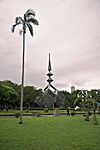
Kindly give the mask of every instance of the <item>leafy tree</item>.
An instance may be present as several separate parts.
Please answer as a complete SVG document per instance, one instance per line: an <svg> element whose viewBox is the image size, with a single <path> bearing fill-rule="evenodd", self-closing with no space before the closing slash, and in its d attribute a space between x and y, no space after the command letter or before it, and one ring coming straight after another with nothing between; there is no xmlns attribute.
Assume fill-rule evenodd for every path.
<svg viewBox="0 0 100 150"><path fill-rule="evenodd" d="M58 108L62 106L63 106L64 100L64 96L62 92L58 91L54 92L56 91L52 91L49 87L47 90L46 88L46 91L36 98L36 103L41 107L50 108L55 107L53 108Z"/></svg>
<svg viewBox="0 0 100 150"><path fill-rule="evenodd" d="M21 91L20 93L21 89L21 86L17 84L12 82L13 81L7 80L3 80L5 81L0 81L0 84L10 87L14 89L18 95L16 100L13 105L13 108L19 109L20 105L20 99Z"/></svg>
<svg viewBox="0 0 100 150"><path fill-rule="evenodd" d="M2 111L5 107L8 112L9 107L10 108L14 105L16 100L18 96L17 92L12 88L4 85L0 85L0 103L1 109Z"/></svg>
<svg viewBox="0 0 100 150"><path fill-rule="evenodd" d="M42 89L38 89L33 86L25 86L24 89L24 109L27 108L27 109L30 108L39 106L35 103L36 97L41 96L43 92L42 93ZM17 109L19 109L20 103L21 92L20 88L21 90L21 85L19 85L10 81L11 80L3 80L5 81L0 81L0 85L2 85L13 88L16 92L18 94L17 99L15 99L12 105L12 108Z"/></svg>
<svg viewBox="0 0 100 150"><path fill-rule="evenodd" d="M55 93L51 90L49 88L43 93L41 94L43 95L37 96L36 100L36 104L39 105L39 106L44 108L44 107L48 108L53 107L56 97Z"/></svg>
<svg viewBox="0 0 100 150"><path fill-rule="evenodd" d="M64 94L65 100L64 98L64 103L63 107L66 108L71 107L72 103L71 102L71 97L69 92L65 91L60 91Z"/></svg>
<svg viewBox="0 0 100 150"><path fill-rule="evenodd" d="M100 102L100 91L95 89L90 91L92 104L93 110L93 124L95 125L99 124L98 123L96 116L97 102Z"/></svg>
<svg viewBox="0 0 100 150"><path fill-rule="evenodd" d="M35 87L31 86L25 86L24 89L24 107L25 105L27 109L34 107L38 106L37 105L35 102L37 96L40 96L42 94L42 90L40 89L37 90Z"/></svg>
<svg viewBox="0 0 100 150"><path fill-rule="evenodd" d="M70 95L70 100L71 108L72 108L76 107L74 106L74 102L77 97L77 95L79 92L79 90L75 90L77 91L73 91Z"/></svg>
<svg viewBox="0 0 100 150"><path fill-rule="evenodd" d="M23 17L16 17L15 22L15 23L12 27L12 31L13 33L16 26L21 24L22 26L22 30L21 31L23 34L23 48L22 63L22 76L21 91L21 99L20 114L20 122L18 123L22 124L23 123L22 118L23 103L23 96L24 82L24 64L25 50L25 40L26 28L28 28L30 32L31 36L33 36L33 29L32 24L37 25L39 24L37 20L35 18L35 13L32 9L28 9L24 15Z"/></svg>
<svg viewBox="0 0 100 150"><path fill-rule="evenodd" d="M89 112L92 108L93 110L93 124L96 125L98 124L96 116L97 102L100 102L100 91L95 89L94 89L90 91L86 91L84 90L80 92L79 93L77 99L75 100L75 104L77 104L77 101L86 111L86 116L85 120L88 121L89 121Z"/></svg>
<svg viewBox="0 0 100 150"><path fill-rule="evenodd" d="M78 102L80 106L83 107L83 108L86 112L86 116L85 120L88 121L89 121L89 114L91 107L91 99L89 91L85 90L80 91L77 95L77 97L74 103L74 105L77 105Z"/></svg>

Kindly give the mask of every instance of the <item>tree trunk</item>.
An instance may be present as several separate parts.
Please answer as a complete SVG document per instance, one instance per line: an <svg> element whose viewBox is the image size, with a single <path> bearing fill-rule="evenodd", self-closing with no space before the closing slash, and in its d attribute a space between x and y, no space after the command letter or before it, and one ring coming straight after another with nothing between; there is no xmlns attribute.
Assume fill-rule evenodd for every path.
<svg viewBox="0 0 100 150"><path fill-rule="evenodd" d="M86 110L86 116L85 121L89 121L89 112L90 111Z"/></svg>
<svg viewBox="0 0 100 150"><path fill-rule="evenodd" d="M59 116L59 108L54 108L54 116Z"/></svg>
<svg viewBox="0 0 100 150"><path fill-rule="evenodd" d="M8 107L9 108L7 103L6 106L6 111L8 111Z"/></svg>
<svg viewBox="0 0 100 150"><path fill-rule="evenodd" d="M93 125L98 125L97 119L96 116L95 110L93 110L94 114L93 112Z"/></svg>
<svg viewBox="0 0 100 150"><path fill-rule="evenodd" d="M25 35L24 26L23 29L23 46L22 59L22 75L21 88L21 96L20 109L20 119L19 124L23 124L23 118L22 120L23 114L23 96L24 82L24 65L25 51Z"/></svg>

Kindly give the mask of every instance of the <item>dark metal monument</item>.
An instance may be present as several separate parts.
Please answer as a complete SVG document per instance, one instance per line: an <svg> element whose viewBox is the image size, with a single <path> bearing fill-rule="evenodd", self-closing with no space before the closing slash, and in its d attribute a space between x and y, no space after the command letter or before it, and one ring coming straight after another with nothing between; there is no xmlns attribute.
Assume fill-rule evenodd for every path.
<svg viewBox="0 0 100 150"><path fill-rule="evenodd" d="M49 57L48 70L48 74L47 72L48 79L47 80L48 84L44 89L43 95L39 97L37 97L36 102L39 106L46 108L51 108L49 107L57 108L61 107L63 105L64 101L64 97L61 92L60 92L51 84L53 81L53 79L51 78L53 75L54 74L50 71L52 70L51 65L50 54L49 52Z"/></svg>

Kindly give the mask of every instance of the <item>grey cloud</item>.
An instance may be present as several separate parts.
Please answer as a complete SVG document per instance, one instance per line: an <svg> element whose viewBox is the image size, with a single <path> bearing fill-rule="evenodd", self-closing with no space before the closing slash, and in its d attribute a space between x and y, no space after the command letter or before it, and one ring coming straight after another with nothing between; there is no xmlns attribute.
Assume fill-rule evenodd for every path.
<svg viewBox="0 0 100 150"><path fill-rule="evenodd" d="M32 6L34 6L33 10L36 10L36 16L39 20L40 24L39 26L34 28L34 39L30 38L29 34L27 34L26 39L26 44L25 67L25 84L32 84L41 87L45 87L47 76L46 78L48 58L48 53L51 52L52 65L53 69L54 77L53 75L54 80L53 84L59 88L65 88L73 84L80 86L85 86L87 87L99 85L100 79L98 79L99 73L100 75L99 68L100 64L99 60L100 56L100 28L100 0L86 0L82 1L78 0L57 0L53 1L45 0L32 1L24 0L20 1L14 0L10 0L2 1L0 7L0 12L2 15L0 18L1 25L0 30L0 56L1 54L0 63L0 72L3 72L0 76L0 80L8 78L16 82L20 83L21 64L22 46L22 37L18 36L20 27L16 31L13 35L10 30L11 26L14 22L13 22L16 16L22 16L25 11ZM17 6L14 9L13 5ZM46 7L44 8L44 3ZM6 12L3 11L6 10Z"/></svg>

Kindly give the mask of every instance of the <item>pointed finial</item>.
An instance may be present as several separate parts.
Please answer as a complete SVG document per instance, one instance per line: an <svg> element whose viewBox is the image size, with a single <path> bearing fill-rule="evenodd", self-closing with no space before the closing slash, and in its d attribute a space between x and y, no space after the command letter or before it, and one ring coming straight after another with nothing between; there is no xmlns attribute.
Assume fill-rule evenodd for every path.
<svg viewBox="0 0 100 150"><path fill-rule="evenodd" d="M49 54L49 60L48 69L49 73L51 70L51 65L50 56L50 52Z"/></svg>
<svg viewBox="0 0 100 150"><path fill-rule="evenodd" d="M52 74L51 69L52 71L50 58L50 54L49 52L49 57L48 70L49 72L47 74L48 78L47 82L49 83L44 90L45 91L51 87L52 89L56 90L56 88L50 83L53 82L53 79L50 77L53 76L53 72Z"/></svg>

